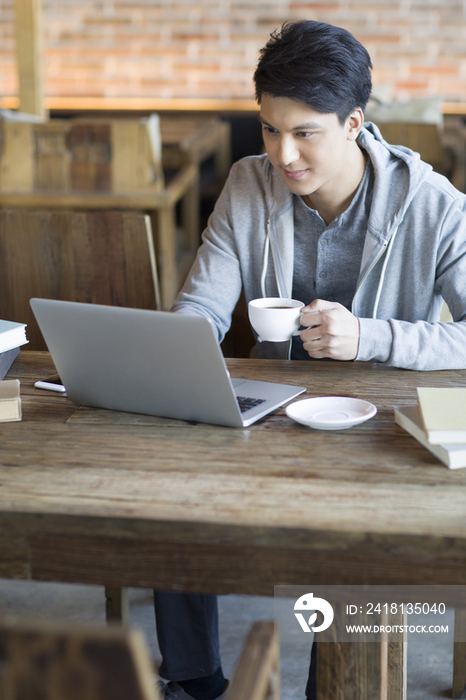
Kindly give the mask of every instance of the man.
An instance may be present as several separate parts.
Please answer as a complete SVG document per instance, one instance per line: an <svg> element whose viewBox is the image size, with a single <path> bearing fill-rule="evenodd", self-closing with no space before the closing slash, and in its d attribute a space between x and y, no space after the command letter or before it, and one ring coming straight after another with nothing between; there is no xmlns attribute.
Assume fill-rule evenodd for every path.
<svg viewBox="0 0 466 700"><path fill-rule="evenodd" d="M373 361L416 370L466 368L466 197L406 147L387 145L374 125L364 123L364 110L371 91L371 60L365 48L343 29L320 23L307 21L285 24L263 47L254 79L267 155L245 158L234 165L203 236L203 242L188 279L175 302L174 312L202 314L211 321L221 343L242 288L248 301L261 296L293 297L306 303L300 322L305 329L290 343L257 342L255 353L258 357L327 358L344 361ZM455 321L447 325L438 321L444 298ZM175 697L212 700L220 694L215 695L187 694ZM212 644L217 639L213 625L209 634ZM308 698L315 692L308 684Z"/></svg>

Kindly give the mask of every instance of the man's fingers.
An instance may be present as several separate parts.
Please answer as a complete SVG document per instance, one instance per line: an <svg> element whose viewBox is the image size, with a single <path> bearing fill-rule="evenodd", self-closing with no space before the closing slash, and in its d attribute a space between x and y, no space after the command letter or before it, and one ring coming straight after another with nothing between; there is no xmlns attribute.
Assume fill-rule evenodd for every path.
<svg viewBox="0 0 466 700"><path fill-rule="evenodd" d="M359 340L359 323L356 317L347 309L340 304L320 300L316 300L306 307L301 317L301 324L308 327L301 331L300 336L303 342L303 346L310 356L316 358L328 357L333 359L346 360L356 359Z"/></svg>

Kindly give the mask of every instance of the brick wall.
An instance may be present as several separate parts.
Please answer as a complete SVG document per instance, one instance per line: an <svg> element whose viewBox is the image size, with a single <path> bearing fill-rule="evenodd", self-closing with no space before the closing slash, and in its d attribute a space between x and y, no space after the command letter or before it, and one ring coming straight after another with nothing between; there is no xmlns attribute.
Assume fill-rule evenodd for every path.
<svg viewBox="0 0 466 700"><path fill-rule="evenodd" d="M265 43L271 31L285 20L307 18L330 22L347 28L368 48L374 63L374 85L398 99L441 94L446 101L466 101L466 0L280 0L43 0L45 43L45 93L50 96L163 97L249 98L253 96L251 77L260 47ZM13 0L0 0L0 96L15 95L17 90L14 50Z"/></svg>

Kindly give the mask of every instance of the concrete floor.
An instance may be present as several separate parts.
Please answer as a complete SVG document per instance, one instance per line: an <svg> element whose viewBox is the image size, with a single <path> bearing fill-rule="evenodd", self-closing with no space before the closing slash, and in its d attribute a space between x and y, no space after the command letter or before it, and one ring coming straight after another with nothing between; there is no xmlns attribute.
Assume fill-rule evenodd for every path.
<svg viewBox="0 0 466 700"><path fill-rule="evenodd" d="M274 605L274 599L232 595L219 597L221 647L224 672L227 677L231 676L243 642L251 623L255 619L276 619L281 625L281 667L283 700L303 700L309 661L309 641L296 625L289 625L289 615L281 603ZM0 613L14 614L20 618L63 620L92 623L105 623L104 591L101 587L0 580ZM450 634L434 640L408 644L408 700L437 700L441 698L451 698L453 638ZM144 630L154 660L160 659L155 630L151 589L130 589L130 623ZM448 610L442 621L449 624L452 630L453 612Z"/></svg>

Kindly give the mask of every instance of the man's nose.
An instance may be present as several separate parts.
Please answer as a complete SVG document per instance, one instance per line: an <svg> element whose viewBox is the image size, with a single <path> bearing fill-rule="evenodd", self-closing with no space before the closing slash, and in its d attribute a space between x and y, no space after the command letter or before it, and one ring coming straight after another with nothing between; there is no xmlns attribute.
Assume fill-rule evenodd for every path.
<svg viewBox="0 0 466 700"><path fill-rule="evenodd" d="M283 167L291 164L299 160L300 156L299 152L293 139L286 138L282 138L280 144L280 151L279 153L280 163Z"/></svg>

